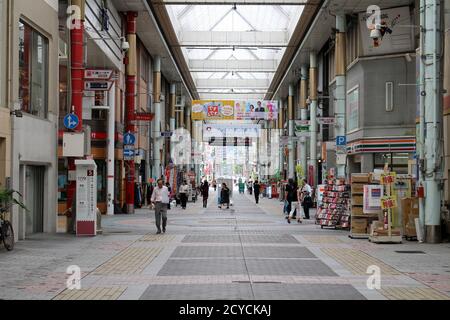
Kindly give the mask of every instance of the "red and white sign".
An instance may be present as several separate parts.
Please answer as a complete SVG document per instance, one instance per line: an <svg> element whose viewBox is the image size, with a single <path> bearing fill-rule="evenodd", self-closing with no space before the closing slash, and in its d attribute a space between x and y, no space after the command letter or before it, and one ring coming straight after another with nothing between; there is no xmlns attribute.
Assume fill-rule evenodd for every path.
<svg viewBox="0 0 450 320"><path fill-rule="evenodd" d="M111 70L97 69L89 69L85 70L85 76L84 76L86 80L110 80L113 74L113 71Z"/></svg>
<svg viewBox="0 0 450 320"><path fill-rule="evenodd" d="M136 113L135 116L134 120L139 121L147 121L152 122L155 116L155 115L151 113Z"/></svg>
<svg viewBox="0 0 450 320"><path fill-rule="evenodd" d="M208 117L215 117L219 116L219 106L208 106Z"/></svg>

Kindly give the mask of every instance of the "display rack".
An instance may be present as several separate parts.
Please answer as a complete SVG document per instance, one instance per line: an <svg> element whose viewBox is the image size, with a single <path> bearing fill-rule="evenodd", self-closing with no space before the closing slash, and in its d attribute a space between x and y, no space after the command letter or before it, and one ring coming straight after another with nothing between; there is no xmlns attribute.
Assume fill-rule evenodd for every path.
<svg viewBox="0 0 450 320"><path fill-rule="evenodd" d="M370 235L370 226L373 221L379 219L379 213L364 213L364 185L376 185L372 181L372 175L369 173L366 174L352 174L351 189L351 232L349 237L353 239L369 239Z"/></svg>
<svg viewBox="0 0 450 320"><path fill-rule="evenodd" d="M346 229L350 227L349 219L350 217L349 206L350 190L350 186L346 184L345 180L339 179L330 179L325 181L325 190L323 194L323 198L318 210L316 222L322 228Z"/></svg>

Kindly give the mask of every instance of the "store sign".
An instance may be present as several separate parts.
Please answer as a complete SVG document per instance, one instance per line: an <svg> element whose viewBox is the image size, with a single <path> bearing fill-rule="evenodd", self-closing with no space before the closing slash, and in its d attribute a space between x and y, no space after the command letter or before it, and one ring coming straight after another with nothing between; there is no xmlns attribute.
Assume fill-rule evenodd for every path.
<svg viewBox="0 0 450 320"><path fill-rule="evenodd" d="M276 101L250 100L248 101L239 101L235 103L235 112L236 120L278 120L278 102Z"/></svg>
<svg viewBox="0 0 450 320"><path fill-rule="evenodd" d="M151 113L136 113L134 117L134 120L137 121L145 121L150 122L154 120L155 115Z"/></svg>
<svg viewBox="0 0 450 320"><path fill-rule="evenodd" d="M203 140L206 142L213 138L248 138L259 138L261 135L261 125L239 124L231 126L230 125L214 124L207 125L203 125Z"/></svg>
<svg viewBox="0 0 450 320"><path fill-rule="evenodd" d="M396 173L394 172L390 172L392 173L382 173L381 176L381 184L384 185L390 185L395 183L396 181Z"/></svg>
<svg viewBox="0 0 450 320"><path fill-rule="evenodd" d="M278 120L278 102L276 101L253 100L245 101L219 100L198 100L193 101L192 112L192 119L197 121L210 120Z"/></svg>
<svg viewBox="0 0 450 320"><path fill-rule="evenodd" d="M77 236L95 236L97 232L96 225L97 227L97 167L94 160L75 160L76 170L76 230Z"/></svg>
<svg viewBox="0 0 450 320"><path fill-rule="evenodd" d="M320 117L322 118L317 118L318 123L322 125L331 125L335 124L336 120L334 117Z"/></svg>
<svg viewBox="0 0 450 320"><path fill-rule="evenodd" d="M381 198L381 208L384 210L396 208L398 207L397 198L394 196L389 196L391 197L386 196L386 197Z"/></svg>
<svg viewBox="0 0 450 320"><path fill-rule="evenodd" d="M108 91L111 89L113 82L108 81L104 81L100 80L101 81L86 81L85 84L85 90L88 91Z"/></svg>
<svg viewBox="0 0 450 320"><path fill-rule="evenodd" d="M86 71L85 69L85 74L84 78L87 80L109 80L112 78L113 72L112 70L94 69L87 69Z"/></svg>

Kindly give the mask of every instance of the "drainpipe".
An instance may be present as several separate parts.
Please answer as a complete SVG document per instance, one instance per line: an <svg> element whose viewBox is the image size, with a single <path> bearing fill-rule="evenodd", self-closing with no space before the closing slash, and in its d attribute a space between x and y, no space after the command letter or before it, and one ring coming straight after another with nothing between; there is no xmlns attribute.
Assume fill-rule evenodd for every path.
<svg viewBox="0 0 450 320"><path fill-rule="evenodd" d="M421 10L424 10L420 24L423 28L421 31L421 42L423 46L420 66L423 71L424 97L425 137L424 152L425 162L423 167L425 179L425 240L429 243L437 243L441 241L441 203L442 197L440 183L442 180L441 155L441 123L442 119L441 94L441 78L440 74L441 70L441 10L442 2L438 0L421 1Z"/></svg>
<svg viewBox="0 0 450 320"><path fill-rule="evenodd" d="M317 120L318 98L317 87L318 89L317 74L317 56L315 52L310 52L310 97L311 101L310 114L310 131L311 135L310 139L310 166L312 166L312 177L309 177L312 186L314 187L317 181Z"/></svg>
<svg viewBox="0 0 450 320"><path fill-rule="evenodd" d="M308 110L307 106L308 86L308 69L306 65L301 66L300 94L300 99L299 103L301 114L301 120L308 120L308 114L307 116ZM303 176L299 178L303 179L306 177L307 163L307 137L300 137L300 164L303 170Z"/></svg>
<svg viewBox="0 0 450 320"><path fill-rule="evenodd" d="M291 83L289 86L288 109L288 114L289 142L289 153L288 168L289 178L295 178L295 157L294 152L295 148L295 144L293 140L295 136L294 127L294 87Z"/></svg>
<svg viewBox="0 0 450 320"><path fill-rule="evenodd" d="M336 26L337 32L336 36L335 57L336 79L336 92L335 115L336 119L335 132L335 136L346 136L346 47L345 43L346 23L346 19L345 14L338 14L336 17ZM337 165L337 178L346 178L346 160L346 152L339 154L337 150L336 155L338 158L338 155L343 158Z"/></svg>
<svg viewBox="0 0 450 320"><path fill-rule="evenodd" d="M115 194L114 192L115 182L114 184L115 176L115 113L115 109L116 87L115 83L114 81L112 87L109 93L109 102L108 125L108 149L107 178L108 176L107 183L108 196L107 211L107 215L114 215L114 198Z"/></svg>
<svg viewBox="0 0 450 320"><path fill-rule="evenodd" d="M130 45L129 51L127 53L126 80L126 99L127 121L126 132L130 132L136 134L137 130L135 125L136 101L137 66L136 29L136 21L138 14L135 12L127 12L127 27L128 41ZM135 160L130 161L126 161L127 176L126 185L126 194L127 214L134 214L134 206L135 194L134 190L135 186Z"/></svg>
<svg viewBox="0 0 450 320"><path fill-rule="evenodd" d="M154 135L155 133L154 142L154 168L155 172L154 175L156 179L160 179L162 175L161 164L161 59L158 55L154 59L154 82L153 80L154 88L153 92L154 94L155 118L155 126Z"/></svg>
<svg viewBox="0 0 450 320"><path fill-rule="evenodd" d="M85 0L72 0L71 4L80 8L81 15L75 18L72 25L75 27L70 30L71 62L71 85L72 89L71 96L71 100L72 110L79 119L79 124L75 130L77 132L82 132L82 125L83 121L82 116L83 97L84 89L84 31L85 9ZM70 181L70 182L67 188L67 208L72 208L76 187L76 181ZM76 171L75 158L68 158L68 168L69 172Z"/></svg>

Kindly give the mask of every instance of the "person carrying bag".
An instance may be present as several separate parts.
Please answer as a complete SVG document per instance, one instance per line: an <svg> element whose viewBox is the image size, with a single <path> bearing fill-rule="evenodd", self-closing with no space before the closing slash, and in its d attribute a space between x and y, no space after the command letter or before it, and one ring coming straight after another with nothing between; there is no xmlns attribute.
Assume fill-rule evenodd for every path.
<svg viewBox="0 0 450 320"><path fill-rule="evenodd" d="M304 210L305 218L305 219L310 220L309 209L313 207L313 203L311 195L312 193L312 189L310 185L308 184L306 179L304 179L303 182L303 186L301 190L302 198L302 205Z"/></svg>

